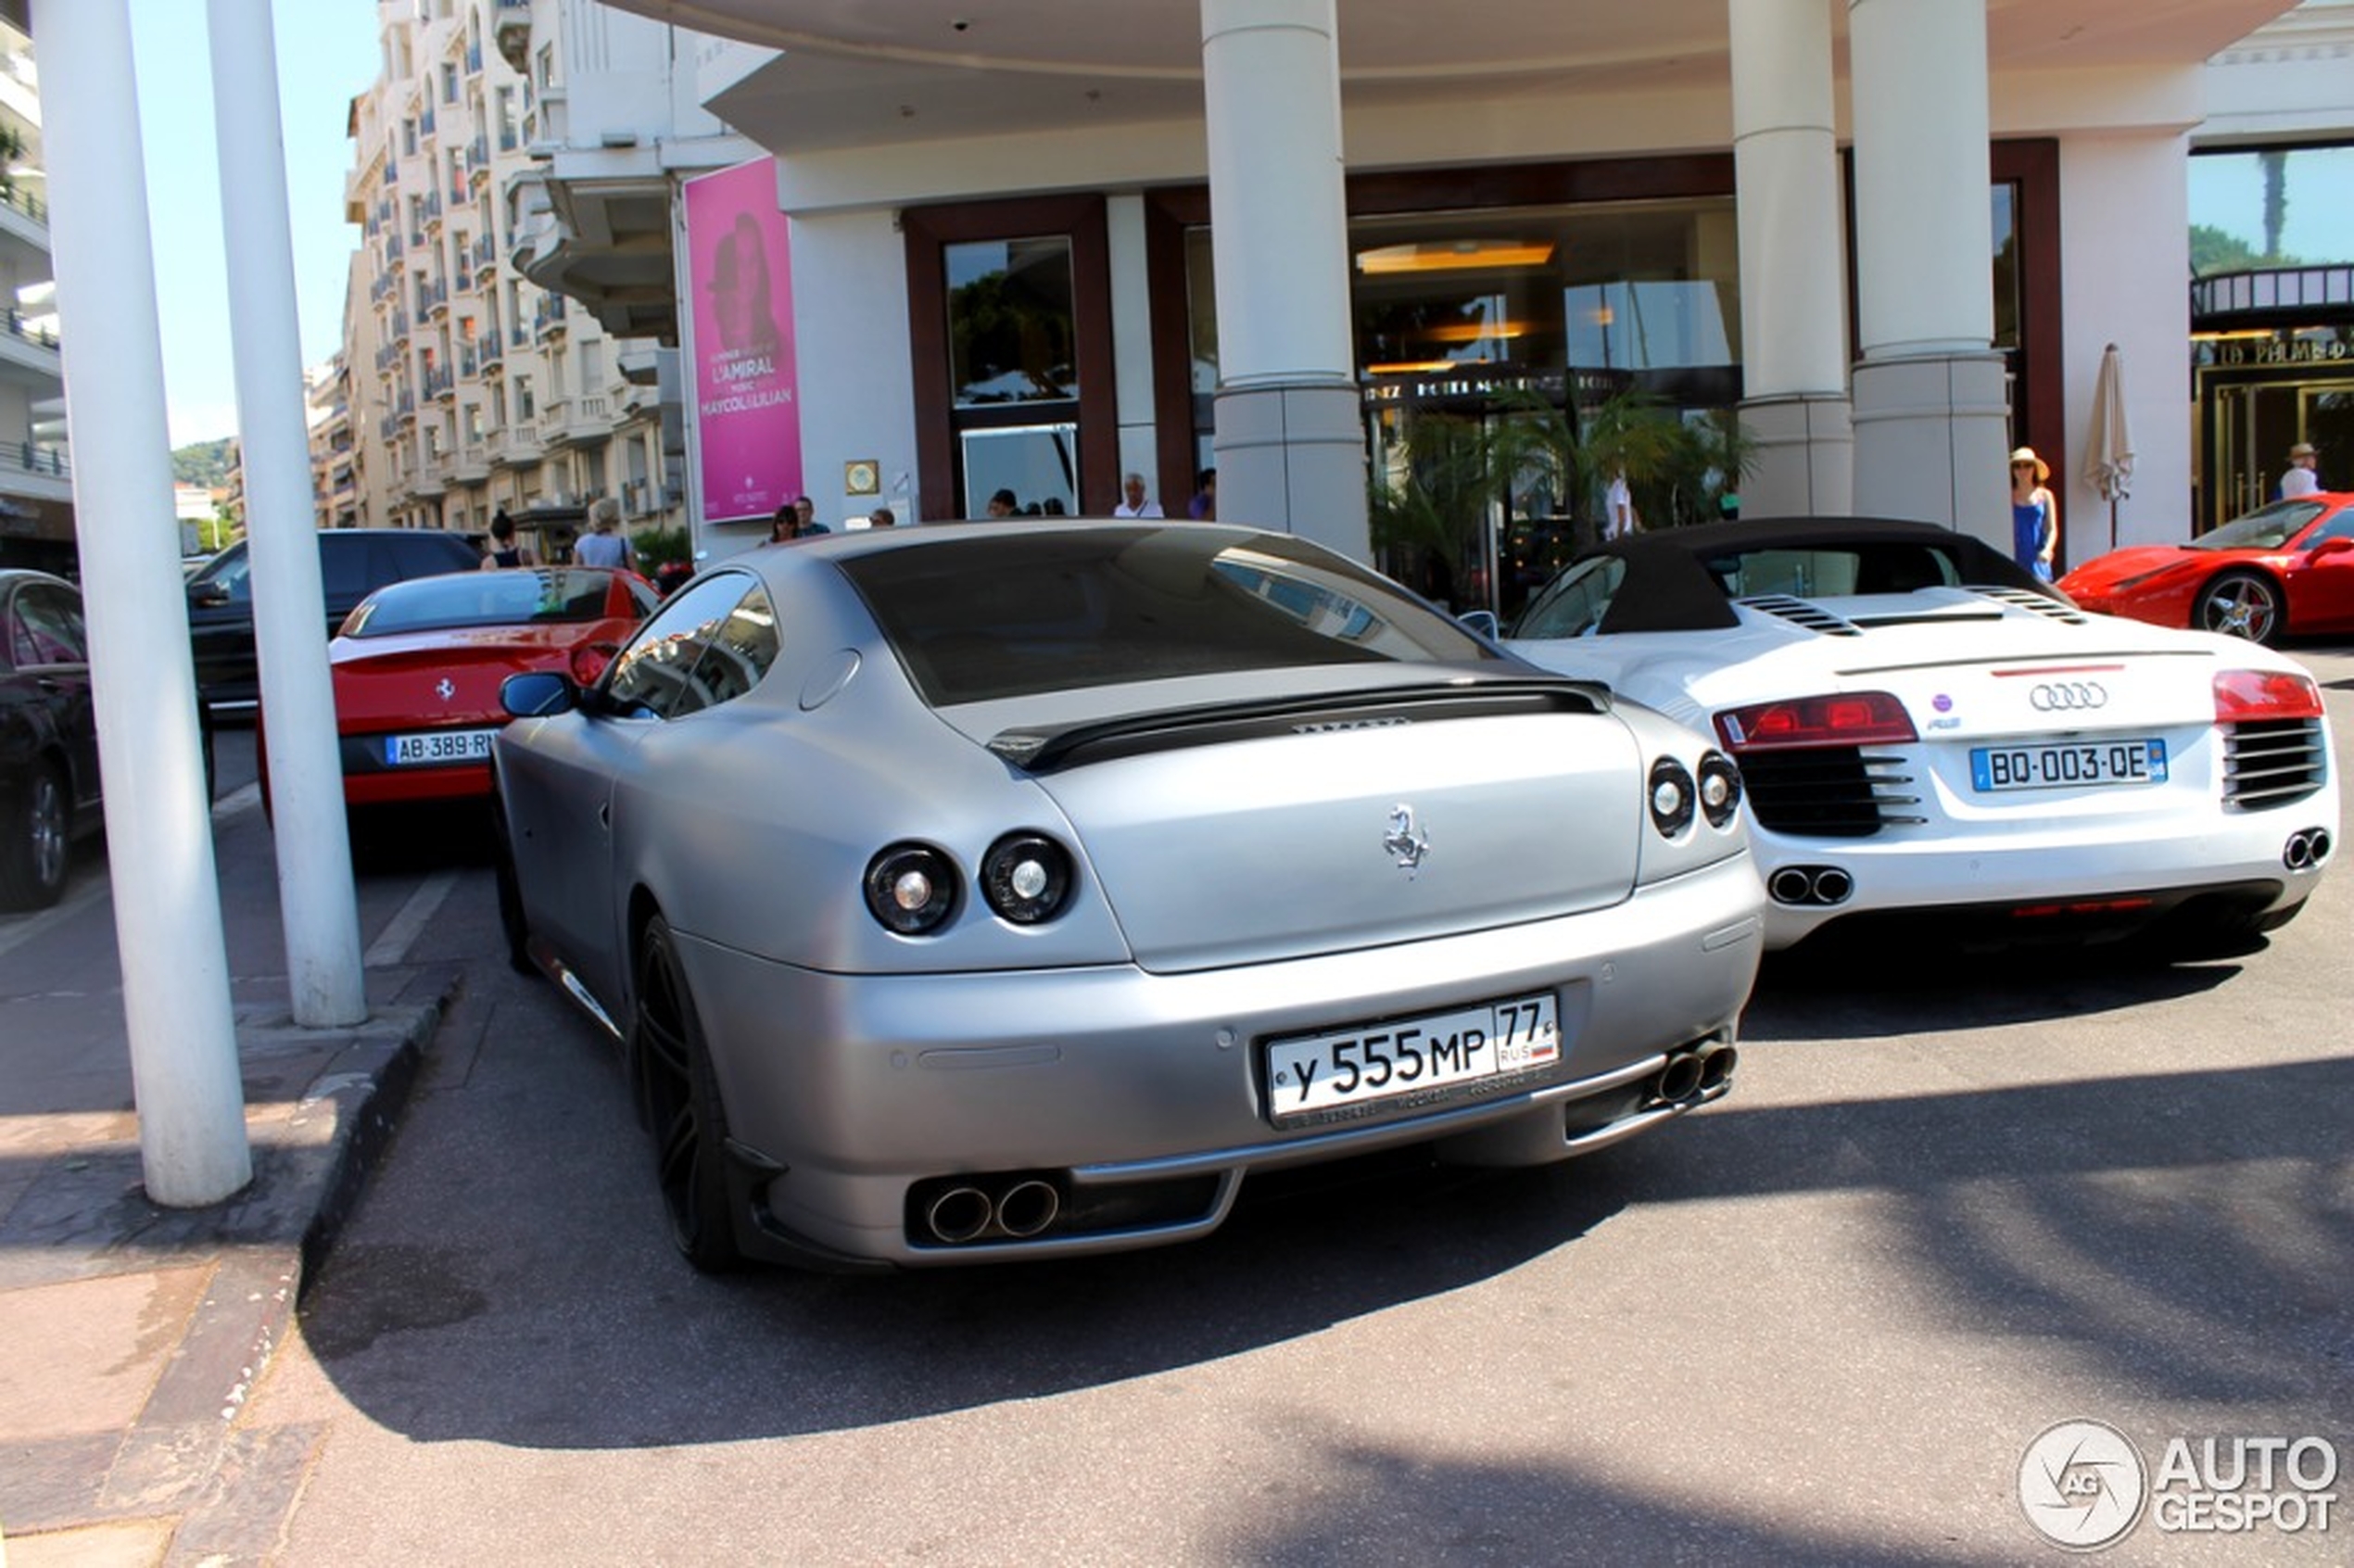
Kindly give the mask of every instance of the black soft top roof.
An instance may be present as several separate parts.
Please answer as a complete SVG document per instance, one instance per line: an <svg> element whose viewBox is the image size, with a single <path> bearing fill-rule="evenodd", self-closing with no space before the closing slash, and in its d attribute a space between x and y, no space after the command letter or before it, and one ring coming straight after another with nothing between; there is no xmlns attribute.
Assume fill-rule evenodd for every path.
<svg viewBox="0 0 2354 1568"><path fill-rule="evenodd" d="M1600 633L1728 628L1739 624L1731 601L1708 563L1719 559L1780 550L1856 550L1862 552L1897 554L1928 549L1951 560L1957 581L1975 586L2021 588L2060 600L2057 591L1983 540L1939 525L1913 521L1846 517L1793 517L1700 525L1646 532L1611 540L1583 553L1570 565L1599 556L1621 558L1627 573L1599 628Z"/></svg>

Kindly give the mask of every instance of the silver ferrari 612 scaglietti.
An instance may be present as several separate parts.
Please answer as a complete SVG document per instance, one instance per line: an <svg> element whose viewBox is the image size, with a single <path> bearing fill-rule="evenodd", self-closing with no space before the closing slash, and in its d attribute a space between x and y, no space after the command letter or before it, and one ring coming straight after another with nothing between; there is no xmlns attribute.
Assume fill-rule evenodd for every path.
<svg viewBox="0 0 2354 1568"><path fill-rule="evenodd" d="M761 548L710 568L670 599L588 689L553 672L512 677L496 750L502 915L517 965L543 969L620 1041L679 1247L700 1268L759 1258L820 1267L943 1264L1132 1248L1202 1235L1221 1222L1249 1173L1417 1144L1467 1164L1538 1164L1599 1148L1723 1094L1761 947L1762 892L1741 822L1740 773L1710 739L1589 684L1540 674L1368 570L1297 537L1217 524L1048 521L874 530Z"/></svg>

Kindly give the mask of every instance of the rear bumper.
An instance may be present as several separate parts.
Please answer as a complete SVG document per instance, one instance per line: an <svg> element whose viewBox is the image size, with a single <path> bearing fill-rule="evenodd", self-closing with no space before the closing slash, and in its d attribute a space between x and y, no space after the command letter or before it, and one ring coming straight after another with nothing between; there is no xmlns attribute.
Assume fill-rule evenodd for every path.
<svg viewBox="0 0 2354 1568"><path fill-rule="evenodd" d="M1761 958L1758 881L1746 857L1736 857L1590 914L1370 951L1187 974L1156 975L1130 967L958 975L842 976L794 968L685 936L678 944L711 1045L738 1158L741 1239L758 1255L922 1265L1125 1249L1198 1236L1219 1225L1248 1173L1444 1140L1456 1157L1490 1163L1532 1163L1596 1148L1723 1094L1734 1027ZM1265 1114L1263 1041L1542 990L1556 995L1564 1047L1558 1063L1480 1097L1384 1110L1338 1125L1277 1130ZM1036 1176L1057 1189L1062 1218L1036 1235L943 1246L925 1237L918 1215L928 1194L967 1179L1002 1188ZM1713 1046L1705 1087L1679 1070L1664 1098L1656 1081L1670 1059Z"/></svg>
<svg viewBox="0 0 2354 1568"><path fill-rule="evenodd" d="M2192 819L2129 819L2049 830L2002 832L1927 828L1890 829L1867 839L1813 839L1752 829L1759 875L1773 889L1778 872L1829 868L1845 873L1853 891L1835 904L1770 902L1765 916L1767 949L1784 949L1837 923L1893 914L1958 922L1985 941L1996 941L2006 927L2031 940L2040 906L2148 896L2153 904L2142 912L2121 909L2086 928L2145 925L2202 893L2227 893L2259 917L2302 903L2318 885L2329 863L2289 865L2291 839L2318 828L2337 839L2339 813L2334 786L2298 803L2243 814L2211 807Z"/></svg>

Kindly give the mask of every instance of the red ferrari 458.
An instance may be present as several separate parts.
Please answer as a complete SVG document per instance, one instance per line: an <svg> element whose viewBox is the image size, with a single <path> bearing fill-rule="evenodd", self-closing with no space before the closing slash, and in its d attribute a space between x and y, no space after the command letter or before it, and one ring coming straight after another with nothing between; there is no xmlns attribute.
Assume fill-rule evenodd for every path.
<svg viewBox="0 0 2354 1568"><path fill-rule="evenodd" d="M506 677L525 671L560 671L580 684L590 683L659 601L650 583L626 570L578 565L458 573L387 585L361 602L346 620L329 648L346 800L354 806L488 795L490 739L509 718L500 701Z"/></svg>
<svg viewBox="0 0 2354 1568"><path fill-rule="evenodd" d="M2128 547L2099 556L2067 574L2057 586L2087 611L2124 616L2159 625L2216 631L2273 645L2284 637L2354 629L2354 492L2325 492L2274 502L2182 545Z"/></svg>

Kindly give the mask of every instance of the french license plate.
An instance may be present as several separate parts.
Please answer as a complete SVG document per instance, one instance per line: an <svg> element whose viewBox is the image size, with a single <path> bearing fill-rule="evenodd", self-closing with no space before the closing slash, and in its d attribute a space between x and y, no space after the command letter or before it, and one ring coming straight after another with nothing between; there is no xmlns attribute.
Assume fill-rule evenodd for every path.
<svg viewBox="0 0 2354 1568"><path fill-rule="evenodd" d="M386 764L392 766L448 765L488 760L496 727L466 730L446 730L387 736L384 740Z"/></svg>
<svg viewBox="0 0 2354 1568"><path fill-rule="evenodd" d="M2168 778L2166 744L2156 738L2022 746L1973 748L1970 756L1973 789L1981 793L2094 786L2164 784Z"/></svg>
<svg viewBox="0 0 2354 1568"><path fill-rule="evenodd" d="M1561 1042L1555 996L1538 993L1438 1013L1267 1042L1266 1056L1270 1118L1276 1125L1344 1119L1361 1106L1409 1097L1437 1098L1456 1086L1548 1066L1560 1058Z"/></svg>

